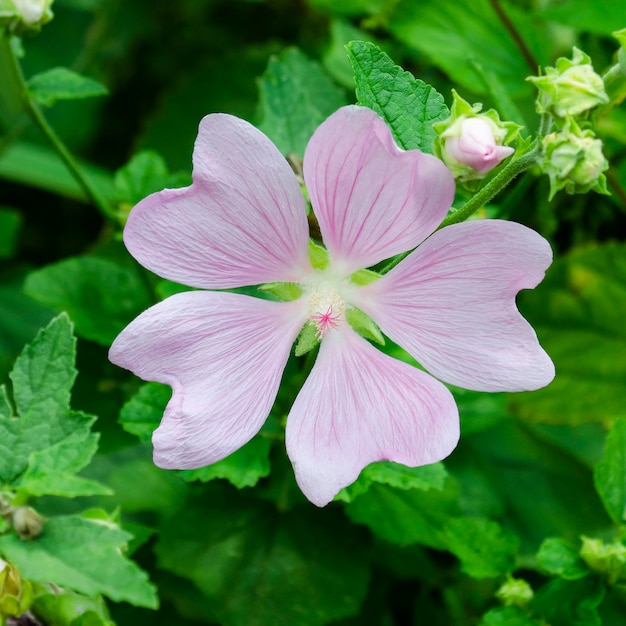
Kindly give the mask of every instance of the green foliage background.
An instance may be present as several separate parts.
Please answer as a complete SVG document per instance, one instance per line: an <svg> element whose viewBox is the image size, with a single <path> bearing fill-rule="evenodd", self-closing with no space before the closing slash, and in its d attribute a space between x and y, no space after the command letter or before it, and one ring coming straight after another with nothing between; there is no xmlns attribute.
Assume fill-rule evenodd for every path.
<svg viewBox="0 0 626 626"><path fill-rule="evenodd" d="M0 75L0 380L8 385L0 403L0 493L20 507L30 506L46 518L42 536L25 542L0 521L0 557L12 563L35 591L33 611L43 625L154 624L248 626L498 626L620 626L626 623L626 322L626 111L623 106L597 112L596 128L612 166L608 173L610 196L559 194L548 203L548 179L530 170L488 206L489 215L525 223L549 238L557 258L539 288L521 295L518 303L556 364L557 377L549 387L532 393L484 394L454 389L462 419L461 444L446 462L412 470L389 463L373 464L327 508L319 510L300 495L284 452L283 421L303 377L302 360L290 359L276 405L260 434L233 456L199 471L166 472L152 465L150 437L170 396L168 388L138 380L107 362L106 350L117 333L143 309L181 288L149 274L131 259L120 240L121 223L133 204L152 191L189 184L192 146L200 117L219 110L247 118L270 136L283 153L301 157L314 128L338 107L357 100L385 117L401 147L432 151L432 122L446 117L451 88L535 132L534 90L524 78L578 46L591 55L598 73L614 65L619 45L610 33L626 26L623 0L481 0L470 2L451 0L54 0L54 19L37 33L24 35L22 65L30 94L64 143L78 156L105 210L95 208ZM514 579L526 580L535 596L511 591ZM590 558L582 536L604 542Z"/></svg>

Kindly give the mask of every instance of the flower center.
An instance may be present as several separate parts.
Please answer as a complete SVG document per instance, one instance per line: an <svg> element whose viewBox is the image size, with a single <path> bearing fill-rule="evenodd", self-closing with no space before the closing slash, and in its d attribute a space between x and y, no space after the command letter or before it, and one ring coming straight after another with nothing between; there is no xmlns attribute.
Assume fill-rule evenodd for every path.
<svg viewBox="0 0 626 626"><path fill-rule="evenodd" d="M319 340L331 329L337 329L345 318L346 304L338 292L335 288L330 288L318 291L313 291L309 298L308 306L309 320L313 322L317 329L316 335Z"/></svg>

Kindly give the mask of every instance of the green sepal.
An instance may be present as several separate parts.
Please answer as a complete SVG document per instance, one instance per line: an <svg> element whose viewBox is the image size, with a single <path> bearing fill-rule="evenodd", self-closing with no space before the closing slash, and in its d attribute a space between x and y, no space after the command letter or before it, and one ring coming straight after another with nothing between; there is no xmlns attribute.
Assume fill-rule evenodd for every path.
<svg viewBox="0 0 626 626"><path fill-rule="evenodd" d="M316 244L313 240L309 240L309 257L312 265L315 269L319 270L323 270L327 268L329 264L329 258L328 251L323 247Z"/></svg>
<svg viewBox="0 0 626 626"><path fill-rule="evenodd" d="M260 290L265 292L274 296L279 300L284 301L293 301L299 299L303 294L303 290L301 286L295 283L279 282L271 282L263 285L259 287Z"/></svg>
<svg viewBox="0 0 626 626"><path fill-rule="evenodd" d="M367 269L362 269L353 273L350 277L350 281L355 284L361 286L369 285L377 280L381 277L381 274Z"/></svg>
<svg viewBox="0 0 626 626"><path fill-rule="evenodd" d="M301 356L309 352L319 344L319 339L317 335L317 328L315 324L309 321L308 321L301 330L296 341L295 348L295 356Z"/></svg>
<svg viewBox="0 0 626 626"><path fill-rule="evenodd" d="M379 328L371 318L358 308L351 307L346 310L346 319L352 328L363 337L371 340L381 345L385 344L384 338Z"/></svg>

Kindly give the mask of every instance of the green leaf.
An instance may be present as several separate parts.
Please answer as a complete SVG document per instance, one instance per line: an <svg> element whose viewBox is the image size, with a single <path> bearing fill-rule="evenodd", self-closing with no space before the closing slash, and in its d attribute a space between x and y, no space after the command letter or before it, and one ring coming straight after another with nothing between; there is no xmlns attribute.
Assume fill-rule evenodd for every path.
<svg viewBox="0 0 626 626"><path fill-rule="evenodd" d="M267 69L258 82L260 94L260 128L276 145L283 154L294 153L302 158L307 143L314 131L328 116L346 103L344 95L333 83L318 64L310 60L297 48L289 48L278 56L270 59Z"/></svg>
<svg viewBox="0 0 626 626"><path fill-rule="evenodd" d="M605 588L598 577L591 576L575 581L568 581L558 578L552 581L538 591L530 604L530 610L542 617L552 626L601 626L602 622L597 610L605 595Z"/></svg>
<svg viewBox="0 0 626 626"><path fill-rule="evenodd" d="M485 614L479 626L542 626L539 622L535 620L524 611L516 607L502 607L491 610Z"/></svg>
<svg viewBox="0 0 626 626"><path fill-rule="evenodd" d="M153 432L161 421L167 404L171 398L172 392L169 386L154 382L150 382L141 386L136 394L131 397L123 406L120 412L119 422L126 431L137 436L143 442L149 442Z"/></svg>
<svg viewBox="0 0 626 626"><path fill-rule="evenodd" d="M532 91L524 80L530 69L517 46L487 0L477 0L471 3L460 3L455 0L421 0L417 3L410 0L401 0L393 12L389 24L389 31L411 49L427 56L436 65L445 71L451 79L472 93L484 94L489 91L480 73L476 71L475 64L496 75L504 87L513 98L530 95ZM527 17L520 11L516 11L514 22L518 28L524 28Z"/></svg>
<svg viewBox="0 0 626 626"><path fill-rule="evenodd" d="M56 67L37 74L29 79L28 84L30 93L39 104L50 106L58 100L72 100L107 95L108 91L106 87L93 79L86 77L64 67Z"/></svg>
<svg viewBox="0 0 626 626"><path fill-rule="evenodd" d="M15 534L0 536L0 553L17 567L23 577L32 581L44 583L50 582L90 596L104 595L117 602L125 601L138 606L156 608L158 604L155 588L148 582L146 574L123 556L122 550L132 536L111 523L96 522L77 516L59 516L47 520L42 535L36 540L28 542L22 541Z"/></svg>
<svg viewBox="0 0 626 626"><path fill-rule="evenodd" d="M301 626L319 626L357 613L367 589L368 577L367 557L368 547L366 533L349 525L338 510L318 510L307 504L281 514L273 503L243 497L242 493L215 483L202 497L191 500L162 529L156 549L159 566L191 581L204 593L206 608L217 616L215 621L232 626L265 626L278 623Z"/></svg>
<svg viewBox="0 0 626 626"><path fill-rule="evenodd" d="M59 626L114 626L114 623L110 620L105 601L102 597L92 598L65 590L58 590L54 593L46 593L37 595L33 605L32 612L47 624L53 624Z"/></svg>
<svg viewBox="0 0 626 626"><path fill-rule="evenodd" d="M375 45L367 42L355 41L346 46L355 76L358 104L371 108L385 120L398 144L405 149L418 149L428 153L433 153L433 142L436 134L432 127L433 123L447 118L449 113L442 96L431 86L420 80L393 63L391 59Z"/></svg>
<svg viewBox="0 0 626 626"><path fill-rule="evenodd" d="M626 418L620 418L615 421L606 439L604 455L601 461L595 466L594 477L596 488L608 513L616 524L623 524L626 520Z"/></svg>
<svg viewBox="0 0 626 626"><path fill-rule="evenodd" d="M459 516L458 495L454 481L447 480L442 491L434 489L426 491L419 489L401 489L373 483L366 492L356 498L346 506L346 511L350 519L356 523L368 526L378 537L395 544L404 546L419 543L436 549L445 550L447 546L444 528L448 520Z"/></svg>
<svg viewBox="0 0 626 626"><path fill-rule="evenodd" d="M0 207L0 259L7 259L12 257L16 250L17 244L17 240L22 223L22 216L19 211L8 208Z"/></svg>
<svg viewBox="0 0 626 626"><path fill-rule="evenodd" d="M624 415L624 382L626 375L626 244L610 244L584 250L575 251L553 263L544 280L534 291L525 292L520 299L520 309L536 330L540 341L555 363L557 374L555 380L545 388L532 392L516 394L514 400L517 410L524 416L546 422L576 424L617 418Z"/></svg>
<svg viewBox="0 0 626 626"><path fill-rule="evenodd" d="M623 0L605 0L601 3L588 2L588 0L565 0L556 4L547 4L540 11L541 18L570 26L580 31L593 33L604 36L613 31L624 27L624 7Z"/></svg>
<svg viewBox="0 0 626 626"><path fill-rule="evenodd" d="M461 560L461 570L475 579L494 578L510 572L514 569L516 556L519 545L519 540L511 531L488 519L472 518L455 518L447 521L444 532L447 548Z"/></svg>
<svg viewBox="0 0 626 626"><path fill-rule="evenodd" d="M67 311L76 324L77 333L83 337L108 346L130 321L153 303L147 287L134 266L122 264L106 258L85 256L66 259L33 272L27 277L24 288L26 293L39 302L58 311Z"/></svg>
<svg viewBox="0 0 626 626"><path fill-rule="evenodd" d="M183 478L188 481L199 480L205 482L218 478L226 479L237 488L252 487L262 478L268 476L270 472L269 454L272 441L262 436L256 436L241 448L222 460L211 465L199 469L180 471Z"/></svg>
<svg viewBox="0 0 626 626"><path fill-rule="evenodd" d="M190 184L191 182L186 174L169 174L167 166L163 158L157 152L147 150L138 153L124 166L115 172L114 185L120 202L134 205L147 196L164 188L174 188Z"/></svg>
<svg viewBox="0 0 626 626"><path fill-rule="evenodd" d="M75 351L75 340L72 334L72 325L67 316L63 313L40 331L32 343L26 347L16 362L10 376L13 382L13 396L19 417L6 417L6 409L4 418L0 420L0 481L11 483L26 469L31 453L46 449L72 435L86 437L95 418L69 410L70 393L77 372L74 367Z"/></svg>
<svg viewBox="0 0 626 626"><path fill-rule="evenodd" d="M351 502L359 495L366 492L373 483L386 484L396 488L405 490L414 489L427 490L431 489L442 490L447 476L446 468L442 463L438 463L412 468L396 463L388 461L382 461L366 466L357 480L351 485L345 488L337 495L337 499L347 502Z"/></svg>
<svg viewBox="0 0 626 626"><path fill-rule="evenodd" d="M97 450L99 435L94 433L89 435L79 434L75 436L70 436L54 445L32 453L29 458L27 469L15 486L17 490L17 497L29 498L34 496L51 495L70 497L96 495L112 495L112 490L97 482L74 475L88 464Z"/></svg>
<svg viewBox="0 0 626 626"><path fill-rule="evenodd" d="M352 328L362 336L381 345L385 345L385 340L382 333L377 325L369 316L359 309L351 307L346 310L346 319Z"/></svg>
<svg viewBox="0 0 626 626"><path fill-rule="evenodd" d="M558 538L548 538L542 544L537 555L537 561L542 568L549 573L560 577L567 580L576 580L584 577L589 574L589 569L580 557L580 549L576 547L568 542Z"/></svg>

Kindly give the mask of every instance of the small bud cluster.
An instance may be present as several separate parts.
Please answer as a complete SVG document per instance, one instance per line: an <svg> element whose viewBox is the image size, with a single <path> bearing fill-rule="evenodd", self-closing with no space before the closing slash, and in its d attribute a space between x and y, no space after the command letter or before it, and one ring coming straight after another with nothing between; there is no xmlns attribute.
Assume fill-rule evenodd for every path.
<svg viewBox="0 0 626 626"><path fill-rule="evenodd" d="M51 9L53 0L4 0L0 5L0 27L4 26L8 28L10 32L20 34L25 31L32 30L37 30L44 24L51 20L53 16Z"/></svg>
<svg viewBox="0 0 626 626"><path fill-rule="evenodd" d="M582 558L587 564L589 568L605 576L611 584L615 583L626 578L626 547L618 540L610 544L605 543L599 539L588 538L583 536L580 554Z"/></svg>
<svg viewBox="0 0 626 626"><path fill-rule="evenodd" d="M481 103L472 105L463 99L453 89L453 102L449 118L432 126L438 134L435 143L435 154L442 159L457 180L462 183L483 179L489 172L514 153L514 148L508 145L517 135L521 127L514 123L501 121L497 112L493 109L483 113Z"/></svg>
<svg viewBox="0 0 626 626"><path fill-rule="evenodd" d="M594 71L590 57L575 47L572 59L558 58L555 67L547 67L543 76L533 76L528 78L540 91L535 105L538 112L551 118L556 130L543 138L540 166L550 179L550 199L562 188L567 194L584 193L590 190L607 194L606 179L603 173L609 165L602 151L602 143L588 126L587 119L590 110L609 101L602 78Z"/></svg>

